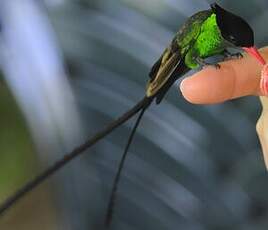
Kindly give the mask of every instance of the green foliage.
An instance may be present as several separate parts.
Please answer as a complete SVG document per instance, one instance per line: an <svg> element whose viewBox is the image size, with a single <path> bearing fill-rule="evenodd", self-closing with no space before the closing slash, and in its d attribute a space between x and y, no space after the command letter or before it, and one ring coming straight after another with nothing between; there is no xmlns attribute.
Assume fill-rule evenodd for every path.
<svg viewBox="0 0 268 230"><path fill-rule="evenodd" d="M7 87L0 81L0 199L3 199L25 182L30 175L33 171L36 160L33 149L33 145L22 115L20 112L18 107Z"/></svg>

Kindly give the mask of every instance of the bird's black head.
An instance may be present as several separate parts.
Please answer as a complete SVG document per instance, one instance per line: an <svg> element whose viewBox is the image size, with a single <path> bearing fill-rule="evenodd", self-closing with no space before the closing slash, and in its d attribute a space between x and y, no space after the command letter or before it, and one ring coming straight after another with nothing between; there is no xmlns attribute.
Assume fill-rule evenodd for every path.
<svg viewBox="0 0 268 230"><path fill-rule="evenodd" d="M211 7L213 11L216 15L216 20L222 35L225 40L226 40L232 44L239 47L250 47L254 46L254 33L249 24L242 18L232 13L227 11L214 2L211 6Z"/></svg>

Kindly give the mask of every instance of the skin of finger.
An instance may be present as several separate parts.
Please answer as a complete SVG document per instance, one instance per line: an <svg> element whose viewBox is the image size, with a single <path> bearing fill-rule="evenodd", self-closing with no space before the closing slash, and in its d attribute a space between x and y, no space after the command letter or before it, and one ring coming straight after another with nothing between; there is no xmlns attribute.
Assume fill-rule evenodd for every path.
<svg viewBox="0 0 268 230"><path fill-rule="evenodd" d="M182 93L186 100L192 103L197 104L209 104L222 102L231 99L243 96L250 95L260 95L259 85L262 65L258 63L255 59L247 54L244 54L244 57L241 59L236 59L227 61L220 63L221 66L220 70L210 66L195 74L194 75L183 80L180 87ZM264 48L259 51L267 61L268 59L268 48Z"/></svg>
<svg viewBox="0 0 268 230"><path fill-rule="evenodd" d="M267 171L268 169L268 133L266 132L268 125L268 121L267 117L268 111L268 98L266 97L260 97L260 98L262 105L262 109L263 107L262 113L257 123L256 128L257 133L262 147L262 150L266 167Z"/></svg>

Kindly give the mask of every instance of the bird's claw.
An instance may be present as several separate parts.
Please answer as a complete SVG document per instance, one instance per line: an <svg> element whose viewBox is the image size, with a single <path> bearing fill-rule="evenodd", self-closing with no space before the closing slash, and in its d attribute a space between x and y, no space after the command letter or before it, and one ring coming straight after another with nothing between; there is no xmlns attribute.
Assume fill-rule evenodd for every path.
<svg viewBox="0 0 268 230"><path fill-rule="evenodd" d="M215 69L220 69L221 67L222 66L218 63L213 64L211 65L215 67Z"/></svg>
<svg viewBox="0 0 268 230"><path fill-rule="evenodd" d="M231 53L227 51L225 51L224 54L224 60L236 59L240 59L243 58L243 54L239 52L235 53Z"/></svg>
<svg viewBox="0 0 268 230"><path fill-rule="evenodd" d="M219 63L209 63L205 61L205 60L200 58L196 58L197 63L201 66L202 69L207 68L205 67L212 66L216 68L216 69L220 69L221 67Z"/></svg>
<svg viewBox="0 0 268 230"><path fill-rule="evenodd" d="M242 53L239 52L234 54L236 58L240 59L244 57Z"/></svg>
<svg viewBox="0 0 268 230"><path fill-rule="evenodd" d="M216 69L220 69L221 67L222 66L218 63L214 64L206 64L201 66L202 69L204 69L211 66L212 67L214 67Z"/></svg>

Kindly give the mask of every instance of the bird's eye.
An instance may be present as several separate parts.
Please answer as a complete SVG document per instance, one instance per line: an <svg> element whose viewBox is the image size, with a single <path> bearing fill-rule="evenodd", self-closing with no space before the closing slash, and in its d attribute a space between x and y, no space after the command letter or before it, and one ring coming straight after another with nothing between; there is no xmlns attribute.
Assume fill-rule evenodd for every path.
<svg viewBox="0 0 268 230"><path fill-rule="evenodd" d="M235 41L236 40L234 36L230 35L229 38L231 41Z"/></svg>

